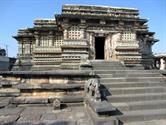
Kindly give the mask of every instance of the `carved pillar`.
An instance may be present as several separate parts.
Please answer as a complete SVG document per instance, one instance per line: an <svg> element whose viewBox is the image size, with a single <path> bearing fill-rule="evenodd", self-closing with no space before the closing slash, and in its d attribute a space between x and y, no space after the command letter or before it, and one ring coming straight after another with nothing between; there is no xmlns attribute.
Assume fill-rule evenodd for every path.
<svg viewBox="0 0 166 125"><path fill-rule="evenodd" d="M32 42L30 42L30 49L29 47L30 51L30 54L32 54Z"/></svg>
<svg viewBox="0 0 166 125"><path fill-rule="evenodd" d="M22 45L21 49L22 47L22 54L24 54L24 43L23 42L21 43Z"/></svg>
<svg viewBox="0 0 166 125"><path fill-rule="evenodd" d="M68 30L69 26L67 25L62 25L63 29L64 29L63 34L63 36L64 40L68 39Z"/></svg>
<svg viewBox="0 0 166 125"><path fill-rule="evenodd" d="M111 37L110 39L111 35L112 34L108 34L106 37L105 42L105 59L108 60L110 59L111 45L110 41L111 43Z"/></svg>
<svg viewBox="0 0 166 125"><path fill-rule="evenodd" d="M30 44L29 43L25 43L25 54L30 54Z"/></svg>
<svg viewBox="0 0 166 125"><path fill-rule="evenodd" d="M85 39L85 29L81 28L81 34L80 39Z"/></svg>
<svg viewBox="0 0 166 125"><path fill-rule="evenodd" d="M39 40L39 36L37 35L35 35L36 43L35 45L37 46L35 47L40 46Z"/></svg>
<svg viewBox="0 0 166 125"><path fill-rule="evenodd" d="M63 33L64 39L65 41L68 37L68 32L66 28Z"/></svg>
<svg viewBox="0 0 166 125"><path fill-rule="evenodd" d="M93 32L92 37L92 50L93 54L93 58L94 60L96 56L95 47L95 34Z"/></svg>
<svg viewBox="0 0 166 125"><path fill-rule="evenodd" d="M22 42L19 42L19 47L18 48L19 54L22 54L22 49L23 45L22 47Z"/></svg>
<svg viewBox="0 0 166 125"><path fill-rule="evenodd" d="M54 35L53 37L53 32L51 32L53 31L49 32L49 38L48 43L49 41L48 45L50 46L53 46L53 41Z"/></svg>
<svg viewBox="0 0 166 125"><path fill-rule="evenodd" d="M85 19L81 19L81 23L80 27L81 31L81 37L80 35L81 39L85 39L85 34L86 24L86 20Z"/></svg>

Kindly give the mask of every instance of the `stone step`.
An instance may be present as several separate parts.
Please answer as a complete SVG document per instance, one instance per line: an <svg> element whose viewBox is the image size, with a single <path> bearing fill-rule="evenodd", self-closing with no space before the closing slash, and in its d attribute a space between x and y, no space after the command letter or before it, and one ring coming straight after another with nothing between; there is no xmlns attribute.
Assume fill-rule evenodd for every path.
<svg viewBox="0 0 166 125"><path fill-rule="evenodd" d="M59 99L61 103L78 103L83 102L84 98L83 96L71 96L73 95L69 96L69 95L67 96L56 97L52 96L48 97L34 96L23 96L17 97L12 99L11 102L13 104L19 105L20 104L46 104L51 103L54 101L52 100Z"/></svg>
<svg viewBox="0 0 166 125"><path fill-rule="evenodd" d="M116 66L116 68L120 67L124 69L124 66L121 64L115 64L111 63L109 64L103 63L105 64L92 64L92 65L94 68L103 67L115 68Z"/></svg>
<svg viewBox="0 0 166 125"><path fill-rule="evenodd" d="M12 97L0 97L0 109L5 107L9 105L9 102Z"/></svg>
<svg viewBox="0 0 166 125"><path fill-rule="evenodd" d="M93 69L98 70L104 70L102 69L109 70L107 69L112 70L124 70L124 68L120 66L93 66Z"/></svg>
<svg viewBox="0 0 166 125"><path fill-rule="evenodd" d="M155 120L143 121L139 121L131 122L123 123L123 125L166 125L166 120L164 119L158 119L160 120Z"/></svg>
<svg viewBox="0 0 166 125"><path fill-rule="evenodd" d="M156 100L158 101L154 100L150 100L152 101L140 101L132 102L118 103L111 103L114 107L119 108L117 109L123 112L124 111L142 110L146 110L144 109L148 110L155 109L166 109L166 100Z"/></svg>
<svg viewBox="0 0 166 125"><path fill-rule="evenodd" d="M102 84L106 83L121 82L152 82L150 81L157 82L162 82L166 80L162 78L164 77L115 77L113 78L101 78L100 80Z"/></svg>
<svg viewBox="0 0 166 125"><path fill-rule="evenodd" d="M159 100L166 100L166 93L148 93L144 94L144 93L142 94L132 94L118 95L113 95L107 96L108 101L112 103L124 102L128 102L141 101L156 100L156 101Z"/></svg>
<svg viewBox="0 0 166 125"><path fill-rule="evenodd" d="M20 91L18 89L10 88L1 88L0 91L0 97L16 97L20 95Z"/></svg>
<svg viewBox="0 0 166 125"><path fill-rule="evenodd" d="M112 78L113 76L113 74L98 74L99 78Z"/></svg>
<svg viewBox="0 0 166 125"><path fill-rule="evenodd" d="M67 88L67 90L71 89L69 90L74 89L83 90L84 88L84 84L38 84L34 85L30 84L20 84L16 86L18 87L16 88L19 88L21 90L31 90L35 89L36 90L54 90L52 89L57 90L66 90Z"/></svg>
<svg viewBox="0 0 166 125"><path fill-rule="evenodd" d="M151 81L153 82L148 81L150 82L115 82L109 83L111 82L107 83L101 83L103 86L109 89L110 88L121 88L136 87L148 87L149 86L154 87L161 86L166 87L166 82L155 82Z"/></svg>
<svg viewBox="0 0 166 125"><path fill-rule="evenodd" d="M110 88L109 91L111 94L112 95L128 94L134 94L149 93L153 93L166 92L166 86L165 88L161 86L157 86L153 87L149 86L147 87L136 87L122 88Z"/></svg>
<svg viewBox="0 0 166 125"><path fill-rule="evenodd" d="M0 88L11 88L18 84L20 82L16 82L7 80L0 80Z"/></svg>
<svg viewBox="0 0 166 125"><path fill-rule="evenodd" d="M151 110L144 110L132 111L128 111L122 113L124 114L116 117L123 123L127 122L140 121L146 121L153 120L162 119L166 119L166 109L155 109Z"/></svg>
<svg viewBox="0 0 166 125"><path fill-rule="evenodd" d="M126 77L124 76L129 77L161 77L161 74L155 73L157 74L153 73L135 73L131 74L133 73L128 74L130 73L123 74L125 73L120 73L106 74L102 74L104 73L100 74L98 72L98 76L101 78L106 78L119 77Z"/></svg>
<svg viewBox="0 0 166 125"><path fill-rule="evenodd" d="M123 74L124 72L124 74L128 73L133 74L145 73L149 73L162 74L155 70L124 70L126 69L122 70L112 70L107 68L107 70L95 70L94 68L95 73L100 74L113 74L117 73L118 75L118 73Z"/></svg>

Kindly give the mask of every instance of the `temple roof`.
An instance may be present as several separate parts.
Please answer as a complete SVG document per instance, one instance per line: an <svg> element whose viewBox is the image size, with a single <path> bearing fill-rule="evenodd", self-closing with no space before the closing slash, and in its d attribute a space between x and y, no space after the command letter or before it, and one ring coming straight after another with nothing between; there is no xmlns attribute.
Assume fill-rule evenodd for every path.
<svg viewBox="0 0 166 125"><path fill-rule="evenodd" d="M155 53L154 56L157 57L166 57L166 53Z"/></svg>
<svg viewBox="0 0 166 125"><path fill-rule="evenodd" d="M105 6L101 6L91 5L93 6L85 5L75 5L65 4L64 6L63 4L62 10L62 14L75 15L101 15L99 16L103 15L111 17L114 16L123 16L135 18L138 18L139 12L137 9L133 8L129 8L117 7Z"/></svg>
<svg viewBox="0 0 166 125"><path fill-rule="evenodd" d="M130 10L134 10L138 11L139 10L135 8L121 7L110 6L98 5L87 5L83 4L85 5L81 4L82 5L76 4L65 4L64 3L63 8L72 7L86 8L108 8L119 9Z"/></svg>

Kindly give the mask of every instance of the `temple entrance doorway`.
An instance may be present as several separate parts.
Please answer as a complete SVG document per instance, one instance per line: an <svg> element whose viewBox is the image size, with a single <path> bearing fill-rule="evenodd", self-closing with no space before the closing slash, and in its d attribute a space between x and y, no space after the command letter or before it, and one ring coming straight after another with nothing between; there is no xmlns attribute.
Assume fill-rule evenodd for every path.
<svg viewBox="0 0 166 125"><path fill-rule="evenodd" d="M104 55L105 41L105 37L95 37L95 59L104 60Z"/></svg>

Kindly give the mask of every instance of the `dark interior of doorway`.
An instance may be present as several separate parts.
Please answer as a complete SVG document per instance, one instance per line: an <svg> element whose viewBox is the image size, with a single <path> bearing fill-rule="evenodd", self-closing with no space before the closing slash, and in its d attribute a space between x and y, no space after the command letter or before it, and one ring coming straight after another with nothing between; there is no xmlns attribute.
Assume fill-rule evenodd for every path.
<svg viewBox="0 0 166 125"><path fill-rule="evenodd" d="M95 48L96 58L94 59L104 59L104 49L105 41L105 37L95 37Z"/></svg>

